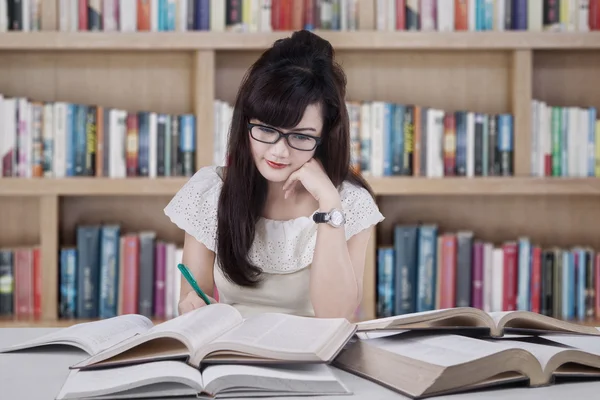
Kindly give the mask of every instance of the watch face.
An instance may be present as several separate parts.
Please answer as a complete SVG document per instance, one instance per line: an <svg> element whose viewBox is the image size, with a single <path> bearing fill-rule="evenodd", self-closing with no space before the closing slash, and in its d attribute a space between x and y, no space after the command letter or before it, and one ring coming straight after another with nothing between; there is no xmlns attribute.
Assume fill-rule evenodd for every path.
<svg viewBox="0 0 600 400"><path fill-rule="evenodd" d="M339 226L344 223L344 217L342 213L340 211L336 210L332 212L330 218L331 223L335 225L335 226Z"/></svg>

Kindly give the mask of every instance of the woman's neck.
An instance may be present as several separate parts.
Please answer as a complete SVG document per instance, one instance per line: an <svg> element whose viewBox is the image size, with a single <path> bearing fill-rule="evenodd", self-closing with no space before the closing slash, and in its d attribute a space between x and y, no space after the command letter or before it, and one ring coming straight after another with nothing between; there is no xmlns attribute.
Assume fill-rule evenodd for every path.
<svg viewBox="0 0 600 400"><path fill-rule="evenodd" d="M283 189L284 182L268 182L267 197L265 207L262 215L266 218L280 220L284 220L296 218L302 216L309 216L319 205L298 181L294 191L286 198L284 197L285 193Z"/></svg>

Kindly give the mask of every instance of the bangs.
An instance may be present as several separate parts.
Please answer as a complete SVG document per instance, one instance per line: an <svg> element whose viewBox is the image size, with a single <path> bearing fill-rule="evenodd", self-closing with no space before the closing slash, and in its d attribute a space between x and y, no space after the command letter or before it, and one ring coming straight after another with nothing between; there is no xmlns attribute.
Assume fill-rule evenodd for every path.
<svg viewBox="0 0 600 400"><path fill-rule="evenodd" d="M298 68L292 68L288 69L279 67L279 71L274 71L270 74L265 74L265 78L258 79L251 89L244 108L244 113L249 119L255 118L268 125L287 129L295 127L302 119L307 106L321 102L323 90L316 77L309 71Z"/></svg>

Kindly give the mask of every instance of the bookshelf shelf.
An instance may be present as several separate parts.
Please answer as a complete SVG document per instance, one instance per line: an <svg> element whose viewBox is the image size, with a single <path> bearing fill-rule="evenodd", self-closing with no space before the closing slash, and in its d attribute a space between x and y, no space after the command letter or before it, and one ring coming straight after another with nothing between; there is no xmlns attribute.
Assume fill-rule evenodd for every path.
<svg viewBox="0 0 600 400"><path fill-rule="evenodd" d="M185 183L189 178L180 177L164 178L129 178L123 179L72 177L74 178L56 179L47 178L33 179L0 179L0 196L37 196L42 193L60 196L100 196L104 195L117 196L142 196L153 195L157 196L168 195L174 195Z"/></svg>
<svg viewBox="0 0 600 400"><path fill-rule="evenodd" d="M35 327L39 328L52 327L67 327L76 324L96 321L98 319L10 319L6 318L4 319L0 319L0 328L24 328ZM152 319L154 325L164 322L164 320Z"/></svg>
<svg viewBox="0 0 600 400"><path fill-rule="evenodd" d="M280 31L264 33L206 32L135 32L131 33L93 32L63 32L44 31L40 32L8 32L0 34L0 50L53 51L97 51L101 50L122 51L184 51L207 50L261 50L271 45L277 39L290 35L291 31ZM329 40L337 50L532 50L563 50L574 49L587 50L600 49L600 31L586 32L532 32L514 31L496 32L492 31L478 32L403 32L359 31L341 32L340 31L314 31Z"/></svg>
<svg viewBox="0 0 600 400"><path fill-rule="evenodd" d="M395 178L381 178L369 180L374 190L377 195L401 195L405 196L418 195L500 196L517 196L530 195L534 196L547 195L600 195L600 180L595 178L578 178L564 179L560 178L510 177L495 177L473 178L452 177L438 178Z"/></svg>
<svg viewBox="0 0 600 400"><path fill-rule="evenodd" d="M555 177L549 178L527 177L482 177L473 178L455 177L433 178L411 177L388 177L374 178L366 178L377 196L424 196L449 195L472 196L538 196L557 195L600 196L600 178L565 178ZM183 177L159 178L126 178L122 179L73 177L61 179L44 178L36 179L0 179L0 196L39 196L39 194L61 196L172 196L182 187L189 178Z"/></svg>

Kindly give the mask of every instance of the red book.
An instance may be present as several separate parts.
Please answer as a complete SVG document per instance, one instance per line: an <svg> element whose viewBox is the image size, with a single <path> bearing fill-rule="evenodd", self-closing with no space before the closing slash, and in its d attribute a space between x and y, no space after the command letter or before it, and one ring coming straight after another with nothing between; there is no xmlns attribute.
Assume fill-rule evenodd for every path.
<svg viewBox="0 0 600 400"><path fill-rule="evenodd" d="M87 31L88 29L88 1L86 0L79 0L78 5L78 27L80 31Z"/></svg>
<svg viewBox="0 0 600 400"><path fill-rule="evenodd" d="M503 244L504 257L503 274L504 287L503 300L503 311L515 311L517 303L518 277L518 246L516 242L507 242Z"/></svg>
<svg viewBox="0 0 600 400"><path fill-rule="evenodd" d="M304 23L303 29L316 29L316 18L315 11L314 7L315 5L313 0L305 0L304 5L303 13L304 13L303 23ZM273 7L275 3L280 0L273 0L272 7Z"/></svg>
<svg viewBox="0 0 600 400"><path fill-rule="evenodd" d="M541 258L542 252L541 247L535 245L532 249L532 265L530 286L531 300L531 311L536 313L540 313L541 307L541 266L542 262Z"/></svg>
<svg viewBox="0 0 600 400"><path fill-rule="evenodd" d="M16 318L28 318L33 316L34 304L33 254L31 248L19 248L14 250L14 274L15 278L14 295L14 310Z"/></svg>
<svg viewBox="0 0 600 400"><path fill-rule="evenodd" d="M473 252L472 275L472 284L471 303L473 308L483 309L483 300L484 262L484 245L482 241L476 240L473 244Z"/></svg>
<svg viewBox="0 0 600 400"><path fill-rule="evenodd" d="M406 0L396 0L396 30L402 31L406 29L406 19L405 14L406 4Z"/></svg>
<svg viewBox="0 0 600 400"><path fill-rule="evenodd" d="M165 286L166 276L166 244L161 241L157 241L155 245L155 267L154 275L155 273L154 301L154 316L159 319L164 319L166 314L165 310L166 298L166 290Z"/></svg>
<svg viewBox="0 0 600 400"><path fill-rule="evenodd" d="M589 26L590 30L600 30L600 0L589 0L588 18Z"/></svg>
<svg viewBox="0 0 600 400"><path fill-rule="evenodd" d="M440 299L440 308L453 308L456 304L456 277L457 255L457 240L455 235L451 234L444 234L442 237L442 255Z"/></svg>
<svg viewBox="0 0 600 400"><path fill-rule="evenodd" d="M40 251L40 247L33 248L33 309L33 314L35 318L40 318L42 313L42 273Z"/></svg>

